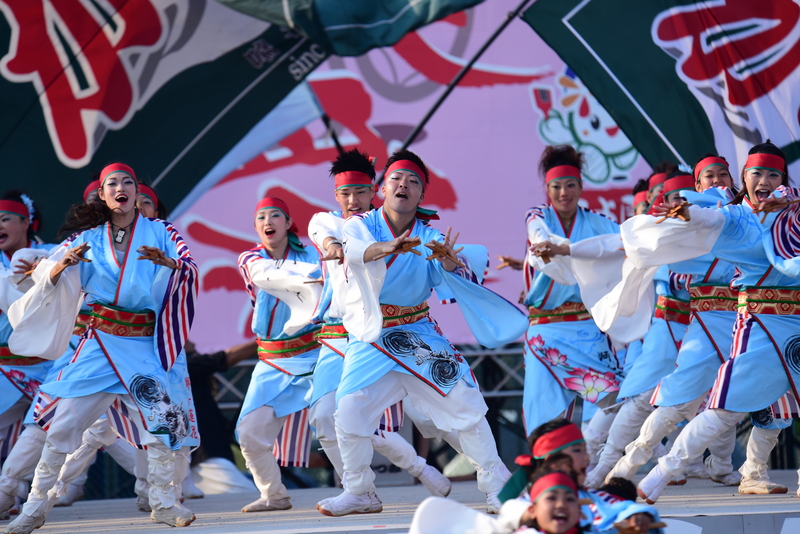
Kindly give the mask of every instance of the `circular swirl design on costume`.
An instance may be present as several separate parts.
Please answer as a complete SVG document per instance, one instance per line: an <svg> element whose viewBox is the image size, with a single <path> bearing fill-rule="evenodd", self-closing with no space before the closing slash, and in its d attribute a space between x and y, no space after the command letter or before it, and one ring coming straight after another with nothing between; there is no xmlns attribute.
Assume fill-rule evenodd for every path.
<svg viewBox="0 0 800 534"><path fill-rule="evenodd" d="M390 352L397 355L413 355L418 348L424 348L430 351L430 347L425 343L414 333L402 330L393 330L385 333L382 337L384 347Z"/></svg>
<svg viewBox="0 0 800 534"><path fill-rule="evenodd" d="M453 387L459 379L459 367L456 362L448 358L436 358L431 365L431 376L435 383L442 387Z"/></svg>
<svg viewBox="0 0 800 534"><path fill-rule="evenodd" d="M160 382L149 376L138 374L131 379L129 388L131 395L137 403L144 408L152 409L167 398L168 403L168 395L165 386Z"/></svg>
<svg viewBox="0 0 800 534"><path fill-rule="evenodd" d="M170 405L164 415L169 430L170 442L171 446L174 446L185 439L189 432L189 428L190 424L188 416L180 405Z"/></svg>
<svg viewBox="0 0 800 534"><path fill-rule="evenodd" d="M751 420L752 424L756 427L763 428L770 428L774 420L771 409L770 408L767 408L751 413Z"/></svg>
<svg viewBox="0 0 800 534"><path fill-rule="evenodd" d="M796 335L789 338L784 345L784 356L792 372L800 374L800 335Z"/></svg>

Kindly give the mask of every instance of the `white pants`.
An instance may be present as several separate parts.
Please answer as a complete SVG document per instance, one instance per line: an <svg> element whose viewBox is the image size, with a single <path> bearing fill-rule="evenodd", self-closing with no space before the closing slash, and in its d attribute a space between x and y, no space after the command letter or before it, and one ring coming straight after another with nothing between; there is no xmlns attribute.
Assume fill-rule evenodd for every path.
<svg viewBox="0 0 800 534"><path fill-rule="evenodd" d="M132 413L139 411L131 396L99 392L82 397L60 399L49 428L40 460L36 468L31 490L22 512L29 516L41 516L47 513L48 492L55 486L59 474L68 454L74 451L81 445L83 432L93 423L118 399L125 404ZM143 444L147 446L150 488L148 496L151 507L155 510L174 507L175 501L173 484L174 472L174 452L160 440L146 430L138 418L134 417L132 422L136 425Z"/></svg>
<svg viewBox="0 0 800 534"><path fill-rule="evenodd" d="M735 429L736 424L749 414L722 409L708 409L699 414L687 424L679 435L668 454L659 459L659 464L674 476L679 477L683 474L686 465L690 460L701 456L705 450L721 436L725 436L724 440L732 441L731 428Z"/></svg>
<svg viewBox="0 0 800 534"><path fill-rule="evenodd" d="M310 423L316 429L317 438L339 477L343 478L344 470L335 430L334 414L335 408L335 391L327 394L321 398L311 408L309 412ZM371 439L373 449L384 456L397 467L407 470L413 467L417 459L417 455L413 446L396 432L373 432Z"/></svg>
<svg viewBox="0 0 800 534"><path fill-rule="evenodd" d="M430 419L436 427L445 432L458 431L460 442L465 454L479 464L478 485L482 492L489 493L499 491L504 484L506 470L499 457L491 430L485 418L487 407L480 391L469 387L461 379L445 398L416 377L395 371L391 371L373 384L340 399L334 416L337 437L344 467L343 485L350 494L363 494L369 492L376 474L370 469L372 454L371 437L378 425L382 414L386 408L408 396L412 399L415 408L424 416Z"/></svg>
<svg viewBox="0 0 800 534"><path fill-rule="evenodd" d="M12 495L16 495L21 481L30 479L34 475L34 471L43 449L47 435L45 431L35 424L25 425L25 426L17 442L11 451L3 466L0 481L0 491Z"/></svg>
<svg viewBox="0 0 800 534"><path fill-rule="evenodd" d="M598 465L604 465L610 468L614 466L623 455L626 446L636 438L640 431L642 425L655 408L648 402L654 390L650 390L634 396L626 398L610 427L607 440L601 451L598 461Z"/></svg>
<svg viewBox="0 0 800 534"><path fill-rule="evenodd" d="M273 453L275 441L287 417L276 417L274 409L269 406L261 406L243 416L237 427L237 431L242 454L258 488L262 498L269 500L288 498L288 491L282 483L280 470Z"/></svg>
<svg viewBox="0 0 800 534"><path fill-rule="evenodd" d="M22 396L6 411L0 414L0 447L2 447L7 433L10 427L15 424L26 415L28 409L29 409L31 402L27 397ZM0 379L5 380L5 376L0 376Z"/></svg>

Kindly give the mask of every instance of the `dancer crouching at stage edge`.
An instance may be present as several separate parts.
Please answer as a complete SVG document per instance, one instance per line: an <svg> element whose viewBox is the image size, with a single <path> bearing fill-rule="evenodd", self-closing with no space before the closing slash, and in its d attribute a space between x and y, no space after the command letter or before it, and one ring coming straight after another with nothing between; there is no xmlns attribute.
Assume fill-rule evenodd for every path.
<svg viewBox="0 0 800 534"><path fill-rule="evenodd" d="M495 347L517 339L527 329L525 318L516 307L478 284L464 257L456 255L449 229L445 237L426 222L435 214L419 208L428 183L428 172L420 158L409 151L400 151L389 158L385 169L384 206L371 212L350 217L343 227L345 260L348 266L348 288L344 325L350 334L342 378L337 392L336 431L344 469L342 494L319 505L323 515L339 516L371 511L374 474L370 468L372 453L371 438L385 409L408 395L416 409L444 431L457 430L465 454L479 463L478 487L487 494L487 508L493 511L500 509L496 496L510 474L498 456L491 430L485 418L487 407L467 364L444 336L429 315L427 301L434 286L445 285L454 294L476 339L485 346ZM423 243L429 244L435 250L431 255Z"/></svg>
<svg viewBox="0 0 800 534"><path fill-rule="evenodd" d="M310 444L310 430L308 426L308 409L313 370L319 356L319 345L315 339L322 310L318 308L322 285L319 257L315 249L306 249L299 240L287 204L280 199L267 197L261 200L256 207L254 225L262 243L239 256L239 268L254 307L252 330L257 336L259 362L254 369L237 425L237 433L243 456L261 494L259 499L242 508L242 512L286 510L292 507L287 490L281 481L281 475L273 450L280 433L286 446L279 447L282 465L307 466Z"/></svg>
<svg viewBox="0 0 800 534"><path fill-rule="evenodd" d="M19 517L6 528L7 533L29 533L43 525L50 506L46 493L53 487L67 455L80 445L83 431L111 408L128 417L128 424L148 451L151 521L185 527L195 519L194 514L176 501L173 485L176 449L193 442L188 414L193 407L189 398L178 405L169 386L172 368L190 331L197 291L197 269L186 245L173 226L161 220L144 219L134 207L139 187L133 170L125 164L111 164L101 171L99 197L103 202L79 206L71 212L65 229L77 231L48 259L42 261L34 273L35 286L12 306L8 316L15 328L9 344L26 357L63 353L69 342L82 292L93 309L84 338L58 380L43 387L37 421L47 432L47 438L28 499Z"/></svg>

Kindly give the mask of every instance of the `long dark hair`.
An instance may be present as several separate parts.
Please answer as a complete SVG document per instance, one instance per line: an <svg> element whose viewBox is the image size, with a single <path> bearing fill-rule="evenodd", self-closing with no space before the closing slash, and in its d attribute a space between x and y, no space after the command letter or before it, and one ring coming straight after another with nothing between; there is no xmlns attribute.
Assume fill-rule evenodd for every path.
<svg viewBox="0 0 800 534"><path fill-rule="evenodd" d="M61 226L58 233L61 238L99 226L107 222L111 221L112 211L99 196L99 192L103 187L103 182L101 181L97 197L92 201L85 203L72 205L67 214L64 222ZM138 181L134 178L137 192L139 191Z"/></svg>
<svg viewBox="0 0 800 534"><path fill-rule="evenodd" d="M786 162L786 157L783 151L778 147L772 143L769 138L765 143L761 143L754 146L748 151L748 155L764 153L781 157ZM729 204L741 204L745 196L747 196L747 189L744 180L745 168L743 165L740 176L742 184L742 189ZM781 184L785 186L789 186L790 180L788 169L788 165L786 165Z"/></svg>
<svg viewBox="0 0 800 534"><path fill-rule="evenodd" d="M18 202L23 204L30 208L33 207L33 212L28 216L29 224L27 234L28 240L36 240L36 234L41 231L43 222L42 212L34 200L24 192L19 190L8 190L2 195L2 200L6 200ZM23 199L23 195L27 198L28 202ZM29 201L30 206L27 205Z"/></svg>

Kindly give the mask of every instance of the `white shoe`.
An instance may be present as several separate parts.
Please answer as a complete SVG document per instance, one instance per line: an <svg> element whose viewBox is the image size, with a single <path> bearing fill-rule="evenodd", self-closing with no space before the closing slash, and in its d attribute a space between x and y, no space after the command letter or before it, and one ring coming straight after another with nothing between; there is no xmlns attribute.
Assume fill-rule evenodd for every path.
<svg viewBox="0 0 800 534"><path fill-rule="evenodd" d="M149 498L147 497L137 496L136 503L137 510L141 512L150 513L152 509L149 503Z"/></svg>
<svg viewBox="0 0 800 534"><path fill-rule="evenodd" d="M690 478L707 479L711 478L705 463L701 456L687 465L685 469L684 474L686 478Z"/></svg>
<svg viewBox="0 0 800 534"><path fill-rule="evenodd" d="M317 506L320 513L327 516L342 516L355 513L359 514L372 513L376 513L382 510L382 502L380 505L380 510L376 510L374 499L381 503L374 492L369 492L362 494L351 494L345 490L339 495L322 502Z"/></svg>
<svg viewBox="0 0 800 534"><path fill-rule="evenodd" d="M186 508L177 503L175 505L169 508L164 508L156 510L152 510L150 516L152 522L166 524L173 527L184 527L190 525L196 518L195 514Z"/></svg>
<svg viewBox="0 0 800 534"><path fill-rule="evenodd" d="M486 512L489 514L499 514L500 509L502 505L498 497L500 491L496 491L498 492L487 493L486 506Z"/></svg>
<svg viewBox="0 0 800 534"><path fill-rule="evenodd" d="M426 464L421 473L416 477L428 491L435 497L447 497L451 491L452 487L450 480L434 467Z"/></svg>
<svg viewBox="0 0 800 534"><path fill-rule="evenodd" d="M638 485L637 491L639 496L649 504L654 504L660 496L660 495L668 484L673 479L673 475L664 469L659 462Z"/></svg>
<svg viewBox="0 0 800 534"><path fill-rule="evenodd" d="M711 476L710 479L714 482L727 486L739 486L741 482L742 478L741 474L737 471L733 471L723 476Z"/></svg>
<svg viewBox="0 0 800 534"><path fill-rule="evenodd" d="M70 506L74 503L84 498L83 484L69 484L66 493L58 498L54 504L54 506Z"/></svg>
<svg viewBox="0 0 800 534"><path fill-rule="evenodd" d="M291 509L292 505L289 496L281 499L269 499L261 498L243 507L240 511L245 513L256 512L286 510Z"/></svg>
<svg viewBox="0 0 800 534"><path fill-rule="evenodd" d="M183 497L187 499L197 499L204 498L204 494L202 490L195 485L190 474L190 476L185 477L181 484L182 492Z"/></svg>
<svg viewBox="0 0 800 534"><path fill-rule="evenodd" d="M20 513L17 518L6 527L5 534L29 534L34 530L39 528L45 524L46 518L44 514L33 517L23 513Z"/></svg>
<svg viewBox="0 0 800 534"><path fill-rule="evenodd" d="M786 486L772 482L769 477L767 469L764 465L757 465L748 460L741 467L739 471L742 475L738 490L739 494L777 494L788 493L788 489Z"/></svg>

